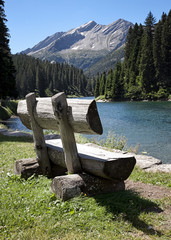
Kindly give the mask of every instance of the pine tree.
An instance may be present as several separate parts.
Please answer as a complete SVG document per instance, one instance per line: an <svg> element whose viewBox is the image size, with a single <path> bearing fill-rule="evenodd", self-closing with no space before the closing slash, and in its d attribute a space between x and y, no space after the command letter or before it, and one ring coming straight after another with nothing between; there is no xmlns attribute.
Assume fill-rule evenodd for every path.
<svg viewBox="0 0 171 240"><path fill-rule="evenodd" d="M6 98L7 96L11 97L15 97L17 96L16 87L15 76L14 78L15 69L13 64L12 59L10 52L9 43L9 38L8 29L6 26L5 22L7 21L4 10L4 1L2 0L0 0L0 99L2 98Z"/></svg>
<svg viewBox="0 0 171 240"><path fill-rule="evenodd" d="M130 58L132 50L133 40L134 42L133 35L133 28L131 27L130 26L127 36L125 50L125 58L124 62L125 68L125 83L126 85L129 84L129 80L130 66Z"/></svg>
<svg viewBox="0 0 171 240"><path fill-rule="evenodd" d="M139 77L141 86L144 94L147 95L152 91L156 89L155 82L155 73L153 55L153 35L155 19L150 11L145 21L146 27L145 25L145 30L143 34L141 43L142 45L140 61L139 70Z"/></svg>
<svg viewBox="0 0 171 240"><path fill-rule="evenodd" d="M104 95L105 90L106 78L106 74L104 71L102 75L101 73L100 81L99 92L100 95Z"/></svg>
<svg viewBox="0 0 171 240"><path fill-rule="evenodd" d="M162 27L162 23L160 20L156 27L153 41L153 53L154 63L156 75L156 80L158 83L157 85L161 86L162 84L160 83L161 81L162 62L161 55L161 43Z"/></svg>
<svg viewBox="0 0 171 240"><path fill-rule="evenodd" d="M43 67L39 62L39 60L36 67L36 88L37 92L40 97L44 97L45 95L46 83L45 79L45 75Z"/></svg>
<svg viewBox="0 0 171 240"><path fill-rule="evenodd" d="M163 88L169 88L171 91L171 9L163 25L161 41L161 50L162 68L162 82Z"/></svg>
<svg viewBox="0 0 171 240"><path fill-rule="evenodd" d="M108 73L106 80L105 89L105 97L106 99L110 99L112 96L111 90L112 86L113 78L113 70L111 69Z"/></svg>
<svg viewBox="0 0 171 240"><path fill-rule="evenodd" d="M95 87L94 96L97 97L100 95L99 90L100 81L99 78L99 72L96 77L96 83Z"/></svg>
<svg viewBox="0 0 171 240"><path fill-rule="evenodd" d="M90 95L92 92L92 84L91 79L88 79L86 88Z"/></svg>
<svg viewBox="0 0 171 240"><path fill-rule="evenodd" d="M120 79L121 73L121 64L122 63L118 62L115 67L113 74L113 79L111 91L111 96L113 100L117 100L121 98L122 92L121 77Z"/></svg>

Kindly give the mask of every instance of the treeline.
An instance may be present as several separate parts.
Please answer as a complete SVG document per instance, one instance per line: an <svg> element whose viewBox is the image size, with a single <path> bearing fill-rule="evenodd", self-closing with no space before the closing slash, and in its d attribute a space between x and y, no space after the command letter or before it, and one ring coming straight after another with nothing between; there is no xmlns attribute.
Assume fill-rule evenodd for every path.
<svg viewBox="0 0 171 240"><path fill-rule="evenodd" d="M9 46L9 36L8 29L6 25L7 20L6 17L4 9L4 1L2 0L0 0L0 105L1 103L1 99L4 99L8 97L17 97L17 93L16 88L14 73L15 73L15 69L13 65L11 54Z"/></svg>
<svg viewBox="0 0 171 240"><path fill-rule="evenodd" d="M64 91L68 95L87 95L86 86L87 88L87 81L84 74L82 70L69 65L66 63L60 63L45 61L21 54L13 55L13 62L16 70L15 79L19 97L21 98L25 97L26 94L30 92L36 92L38 96L42 97L45 96L51 96L59 92Z"/></svg>
<svg viewBox="0 0 171 240"><path fill-rule="evenodd" d="M132 99L136 100L147 99L153 100L158 99L167 99L171 91L171 10L167 16L164 12L160 20L156 25L155 19L150 11L145 21L145 26L135 24L133 28L130 27L127 38L125 49L124 63L117 63L114 70L111 69L108 73L98 74L96 78L95 96L104 95L106 99L119 100L127 99L128 100Z"/></svg>

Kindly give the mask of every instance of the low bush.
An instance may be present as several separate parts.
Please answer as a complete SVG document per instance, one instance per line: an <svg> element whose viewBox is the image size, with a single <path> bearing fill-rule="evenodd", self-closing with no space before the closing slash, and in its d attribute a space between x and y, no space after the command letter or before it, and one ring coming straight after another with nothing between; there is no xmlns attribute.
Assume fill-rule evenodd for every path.
<svg viewBox="0 0 171 240"><path fill-rule="evenodd" d="M17 115L17 109L18 101L10 100L2 100L0 103L0 118L1 120L5 120L9 118L13 115Z"/></svg>

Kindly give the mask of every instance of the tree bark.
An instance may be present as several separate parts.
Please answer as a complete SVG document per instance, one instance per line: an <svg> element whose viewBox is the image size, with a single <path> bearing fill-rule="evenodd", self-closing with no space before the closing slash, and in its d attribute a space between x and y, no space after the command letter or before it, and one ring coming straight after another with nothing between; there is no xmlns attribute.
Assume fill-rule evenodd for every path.
<svg viewBox="0 0 171 240"><path fill-rule="evenodd" d="M55 193L56 197L60 198L64 201L68 200L69 199L80 195L83 194L83 196L89 196L99 194L112 192L125 189L125 185L123 181L119 182L113 182L109 180L100 178L86 174L74 174L70 175L60 176L54 178L52 182L51 187L52 191Z"/></svg>

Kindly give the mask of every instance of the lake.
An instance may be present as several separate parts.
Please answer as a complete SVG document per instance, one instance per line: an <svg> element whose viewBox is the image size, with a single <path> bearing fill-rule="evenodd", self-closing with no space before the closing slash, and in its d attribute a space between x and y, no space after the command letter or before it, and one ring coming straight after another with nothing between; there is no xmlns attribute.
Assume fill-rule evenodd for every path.
<svg viewBox="0 0 171 240"><path fill-rule="evenodd" d="M171 163L171 102L117 102L113 103L98 103L99 112L104 130L104 138L110 130L118 135L122 135L126 137L128 146L134 146L140 143L139 153L145 152L149 155L153 156L162 160L163 163Z"/></svg>
<svg viewBox="0 0 171 240"><path fill-rule="evenodd" d="M109 132L113 132L119 136L125 136L127 140L127 146L133 146L140 144L138 153L146 152L147 154L162 160L163 163L171 163L171 102L114 102L110 103L98 102L97 105L99 113L103 127L103 134L99 139L106 138ZM21 130L26 130L18 118L13 118L8 120L7 124L9 128Z"/></svg>

